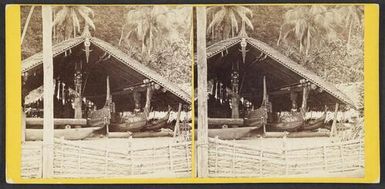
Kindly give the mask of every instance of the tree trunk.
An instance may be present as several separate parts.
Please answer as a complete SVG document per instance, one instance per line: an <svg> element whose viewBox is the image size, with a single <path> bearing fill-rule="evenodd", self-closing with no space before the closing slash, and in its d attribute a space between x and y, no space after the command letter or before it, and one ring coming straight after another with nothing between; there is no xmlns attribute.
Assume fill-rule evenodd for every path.
<svg viewBox="0 0 385 189"><path fill-rule="evenodd" d="M349 50L351 38L351 33L353 24L353 20L351 20L349 26L348 38L347 43L347 49Z"/></svg>
<svg viewBox="0 0 385 189"><path fill-rule="evenodd" d="M173 137L175 138L175 137L179 136L180 130L180 117L182 108L182 104L180 103L179 103L177 115L176 119L176 123L174 129Z"/></svg>
<svg viewBox="0 0 385 189"><path fill-rule="evenodd" d="M207 109L207 67L206 44L206 7L196 7L197 18L197 53L197 57L198 81L199 85L198 92L198 155L198 177L208 177L208 125L207 116L208 118Z"/></svg>
<svg viewBox="0 0 385 189"><path fill-rule="evenodd" d="M44 114L43 137L43 174L43 178L52 178L53 174L53 148L54 136L53 101L54 88L53 83L53 64L52 41L52 10L51 6L42 6L43 38L43 57L44 87Z"/></svg>
<svg viewBox="0 0 385 189"><path fill-rule="evenodd" d="M34 10L35 6L32 6L29 13L25 24L23 30L21 39L21 43L22 45L26 32L27 31L30 20L31 17Z"/></svg>
<svg viewBox="0 0 385 189"><path fill-rule="evenodd" d="M146 103L145 101L144 112L147 119L149 116L151 105L151 100L153 91L153 87L151 83L148 83L146 94Z"/></svg>

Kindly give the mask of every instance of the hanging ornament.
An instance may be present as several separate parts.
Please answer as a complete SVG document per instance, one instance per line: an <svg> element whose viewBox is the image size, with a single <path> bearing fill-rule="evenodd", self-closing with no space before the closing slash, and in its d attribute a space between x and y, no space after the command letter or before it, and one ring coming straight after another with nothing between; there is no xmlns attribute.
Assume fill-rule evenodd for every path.
<svg viewBox="0 0 385 189"><path fill-rule="evenodd" d="M61 89L60 81L58 80L56 88L57 88L57 92L56 97L59 101L60 100L61 92L60 88Z"/></svg>
<svg viewBox="0 0 385 189"><path fill-rule="evenodd" d="M92 52L90 49L90 44L91 46L90 39L87 37L84 42L84 47L86 48L82 50L85 51L86 59L86 63L90 62L89 61L89 57L91 51Z"/></svg>
<svg viewBox="0 0 385 189"><path fill-rule="evenodd" d="M65 83L62 83L62 102L63 106L66 102L65 99L66 101L65 94Z"/></svg>
<svg viewBox="0 0 385 189"><path fill-rule="evenodd" d="M246 38L242 38L241 42L240 43L241 49L238 50L242 53L242 60L245 65L245 63L246 54L249 50L246 49L247 45L247 43Z"/></svg>
<svg viewBox="0 0 385 189"><path fill-rule="evenodd" d="M215 99L218 99L218 83L220 82L216 81L215 84L215 94L214 95Z"/></svg>

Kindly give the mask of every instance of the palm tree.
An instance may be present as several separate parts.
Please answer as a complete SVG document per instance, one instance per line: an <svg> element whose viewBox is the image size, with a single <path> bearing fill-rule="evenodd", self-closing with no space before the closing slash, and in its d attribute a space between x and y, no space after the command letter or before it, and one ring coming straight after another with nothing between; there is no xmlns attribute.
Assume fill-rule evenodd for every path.
<svg viewBox="0 0 385 189"><path fill-rule="evenodd" d="M298 43L299 47L299 51L301 54L305 48L305 55L308 55L310 49L313 43L319 43L323 42L325 38L329 41L335 40L337 37L337 33L335 30L336 20L336 16L335 12L331 11L325 6L317 5L311 6L302 6L296 7L287 11L284 16L284 23L281 25L279 37L277 44L278 46L282 40L287 40L289 35L292 34L294 40Z"/></svg>
<svg viewBox="0 0 385 189"><path fill-rule="evenodd" d="M208 11L208 17L211 17L211 20L209 24L207 29L208 33L211 33L213 39L216 36L215 31L221 29L219 28L223 27L223 31L222 35L223 39L229 38L230 36L233 37L238 33L239 26L239 22L244 22L249 28L253 30L253 26L249 17L252 17L252 11L248 8L244 6L215 6L208 8L207 13Z"/></svg>
<svg viewBox="0 0 385 189"><path fill-rule="evenodd" d="M141 49L142 54L147 53L148 56L155 46L159 47L169 40L173 38L178 38L174 36L176 32L175 25L175 20L178 19L173 9L163 6L153 6L151 7L140 7L129 10L125 17L126 18L125 23L122 28L121 35L119 42L119 46L125 41L127 41L130 37L131 41L130 42L136 41L140 43Z"/></svg>
<svg viewBox="0 0 385 189"><path fill-rule="evenodd" d="M21 44L22 44L27 30L28 28L29 23L34 10L35 6L31 6L31 8L27 17L25 24L23 28L21 39Z"/></svg>
<svg viewBox="0 0 385 189"><path fill-rule="evenodd" d="M342 18L341 23L344 24L345 27L348 31L347 40L347 48L351 47L350 46L352 34L352 30L357 27L361 27L362 26L363 8L362 6L340 6L337 10L338 17L341 18Z"/></svg>
<svg viewBox="0 0 385 189"><path fill-rule="evenodd" d="M64 30L63 36L64 34L64 39L67 39L71 37L71 36L75 37L81 32L80 30L81 26L79 25L83 22L86 25L91 27L91 28L95 30L95 26L92 19L94 17L94 13L92 9L88 7L84 6L61 6L60 8L55 15L54 21L53 23L53 27L59 27L62 32ZM79 20L79 16L80 14L80 18Z"/></svg>

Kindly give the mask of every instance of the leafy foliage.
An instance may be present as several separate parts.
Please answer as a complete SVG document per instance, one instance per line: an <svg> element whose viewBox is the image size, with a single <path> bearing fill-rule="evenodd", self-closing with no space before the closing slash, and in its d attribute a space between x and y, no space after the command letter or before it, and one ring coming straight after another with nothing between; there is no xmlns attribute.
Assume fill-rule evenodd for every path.
<svg viewBox="0 0 385 189"><path fill-rule="evenodd" d="M209 23L207 30L208 34L211 34L211 38L215 40L218 36L217 32L222 34L219 39L224 39L236 36L238 33L239 27L239 23L242 22L242 30L246 30L245 25L246 25L252 30L254 29L253 25L249 17L252 17L252 10L244 6L215 6L213 7L209 7L207 11Z"/></svg>
<svg viewBox="0 0 385 189"><path fill-rule="evenodd" d="M255 29L248 28L246 29L248 36L258 39L266 43L323 78L328 81L336 84L341 83L363 81L363 48L363 7L342 5L337 6L327 5L305 6L276 6L260 5L258 6L246 6L252 11L253 17L250 19ZM208 45L209 45L219 40L208 37Z"/></svg>
<svg viewBox="0 0 385 189"><path fill-rule="evenodd" d="M165 7L167 10L167 17L159 16L156 24L162 24L156 32L153 30L154 37L153 46L150 51L150 55L141 53L141 43L133 33L126 39L122 39L125 41L120 41L123 27L125 25L125 33L133 26L128 27L125 18L130 10L138 10L144 8L149 11L151 7L131 6L89 6L86 10L91 9L87 14L94 25L88 25L93 28L97 29L92 31L92 35L110 43L128 54L142 63L154 69L167 78L176 83L190 83L191 77L191 55L190 44L192 43L190 38L191 32L191 9L182 7ZM22 46L22 58L24 59L42 50L42 36L41 7L37 5L31 18L30 25L25 37L25 41ZM78 27L73 25L72 16L68 16L61 25L56 25L58 35L69 34L72 38L75 27L76 35L79 33ZM21 11L21 25L23 26L26 20L30 6L22 6ZM77 12L80 27L88 22ZM58 30L63 27L68 29L67 33L63 30ZM56 9L55 15L59 14L60 9ZM160 33L163 36L155 36ZM150 43L146 40L145 45ZM149 36L148 33L144 36ZM58 19L57 23L60 23ZM135 20L138 22L141 20Z"/></svg>
<svg viewBox="0 0 385 189"><path fill-rule="evenodd" d="M84 6L63 6L59 7L54 7L54 12L55 10L54 17L53 25L55 32L56 36L53 37L58 41L61 41L72 37L76 37L81 31L81 21L86 26L90 26L91 28L95 30L95 26L92 19L94 16L94 12L91 8ZM79 14L80 16L81 19L79 19Z"/></svg>

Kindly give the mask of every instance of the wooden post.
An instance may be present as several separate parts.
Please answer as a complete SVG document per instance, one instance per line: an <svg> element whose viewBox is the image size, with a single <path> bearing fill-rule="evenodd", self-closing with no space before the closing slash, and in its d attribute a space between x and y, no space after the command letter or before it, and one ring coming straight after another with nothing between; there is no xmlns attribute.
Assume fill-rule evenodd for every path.
<svg viewBox="0 0 385 189"><path fill-rule="evenodd" d="M23 44L24 39L26 32L27 31L30 20L31 17L34 10L35 6L31 6L31 8L27 17L27 19L23 28L23 30L21 38L21 44Z"/></svg>
<svg viewBox="0 0 385 189"><path fill-rule="evenodd" d="M81 62L76 62L74 79L74 83L76 94L75 98L74 99L74 118L82 118L82 77Z"/></svg>
<svg viewBox="0 0 385 189"><path fill-rule="evenodd" d="M263 76L263 97L262 101L261 106L262 107L266 108L267 110L266 114L262 117L263 123L262 121L263 127L263 135L266 134L266 126L269 115L272 111L272 107L270 102L269 104L269 101L267 93L266 76Z"/></svg>
<svg viewBox="0 0 385 189"><path fill-rule="evenodd" d="M153 173L155 170L155 163L154 163L156 159L155 157L156 151L155 146L153 143L152 152L152 164L151 162L152 168L151 166Z"/></svg>
<svg viewBox="0 0 385 189"><path fill-rule="evenodd" d="M292 110L298 109L297 108L297 100L296 102L297 98L297 94L293 88L290 88L290 97L292 104Z"/></svg>
<svg viewBox="0 0 385 189"><path fill-rule="evenodd" d="M137 111L139 112L141 108L140 100L141 96L140 92L138 91L134 91L133 94L134 104L135 108L134 106L135 110L134 109L135 113Z"/></svg>
<svg viewBox="0 0 385 189"><path fill-rule="evenodd" d="M24 111L24 110L20 113L22 113L22 129L21 142L24 143L25 141L26 124L26 115Z"/></svg>
<svg viewBox="0 0 385 189"><path fill-rule="evenodd" d="M323 164L324 170L328 171L327 170L327 166L326 151L326 147L324 144L322 150L323 148Z"/></svg>
<svg viewBox="0 0 385 189"><path fill-rule="evenodd" d="M144 108L144 112L147 119L148 117L150 112L151 104L151 100L153 91L152 87L153 87L151 83L149 82L147 87L146 94L146 102Z"/></svg>
<svg viewBox="0 0 385 189"><path fill-rule="evenodd" d="M105 106L110 106L112 103L112 97L110 89L110 85L109 76L107 76L106 79L106 97Z"/></svg>
<svg viewBox="0 0 385 189"><path fill-rule="evenodd" d="M173 170L174 166L173 164L173 160L172 147L170 142L169 145L169 162L170 170Z"/></svg>
<svg viewBox="0 0 385 189"><path fill-rule="evenodd" d="M288 150L287 145L287 133L285 130L284 135L282 139L283 139L283 149L284 153L285 165L285 175L288 175L289 171L289 164L288 159L287 155L288 157L287 150L288 152L287 148Z"/></svg>
<svg viewBox="0 0 385 189"><path fill-rule="evenodd" d="M134 173L134 167L133 163L134 163L133 159L133 155L132 140L132 136L130 136L128 140L129 153L130 161L130 175L133 175Z"/></svg>
<svg viewBox="0 0 385 189"><path fill-rule="evenodd" d="M231 75L231 83L232 87L231 100L232 118L239 118L239 93L238 89L239 85L239 74L237 69L233 69L233 73Z"/></svg>
<svg viewBox="0 0 385 189"><path fill-rule="evenodd" d="M197 68L199 88L198 89L198 143L197 148L198 164L198 177L208 177L208 127L207 116L208 118L207 109L207 66L206 43L206 7L200 6L202 7L196 7L197 29Z"/></svg>
<svg viewBox="0 0 385 189"><path fill-rule="evenodd" d="M59 141L61 142L59 142L60 146L60 150L62 155L61 154L60 165L60 173L63 174L64 174L63 165L65 155L64 154L64 137L62 136Z"/></svg>
<svg viewBox="0 0 385 189"><path fill-rule="evenodd" d="M339 148L340 154L340 158L342 166L342 171L344 171L345 165L345 163L344 156L342 143L340 141Z"/></svg>
<svg viewBox="0 0 385 189"><path fill-rule="evenodd" d="M337 121L337 117L339 104L337 103L336 102L334 115L333 122L331 128L331 135L329 135L334 137L337 133L336 123Z"/></svg>
<svg viewBox="0 0 385 189"><path fill-rule="evenodd" d="M260 172L259 176L262 177L263 175L263 151L264 150L260 149L260 154L259 159L260 157L259 162L259 174Z"/></svg>
<svg viewBox="0 0 385 189"><path fill-rule="evenodd" d="M183 104L179 103L177 116L176 119L176 124L175 124L173 136L174 138L177 137L177 133L179 137L180 129L180 117L181 113L182 105Z"/></svg>
<svg viewBox="0 0 385 189"><path fill-rule="evenodd" d="M215 147L215 172L217 175L218 171L218 158L219 158L218 154L218 150L219 142L218 144L219 139L218 136L216 136L214 141Z"/></svg>
<svg viewBox="0 0 385 189"><path fill-rule="evenodd" d="M104 176L107 177L108 175L108 169L109 165L108 164L109 150L108 151L109 147L109 146L106 145L105 148L105 163L104 172Z"/></svg>
<svg viewBox="0 0 385 189"><path fill-rule="evenodd" d="M304 86L303 88L303 92L302 105L301 109L302 109L303 118L305 119L306 114L307 110L307 103L309 90L308 86Z"/></svg>
<svg viewBox="0 0 385 189"><path fill-rule="evenodd" d="M232 174L236 175L235 174L235 169L236 157L236 153L235 140L233 140L233 144L232 157Z"/></svg>
<svg viewBox="0 0 385 189"><path fill-rule="evenodd" d="M44 81L43 85L44 91L44 110L43 139L43 178L53 178L53 162L54 156L53 152L54 144L54 132L53 97L54 93L53 68L53 63L52 40L52 10L51 6L42 6L43 32L43 63Z"/></svg>

